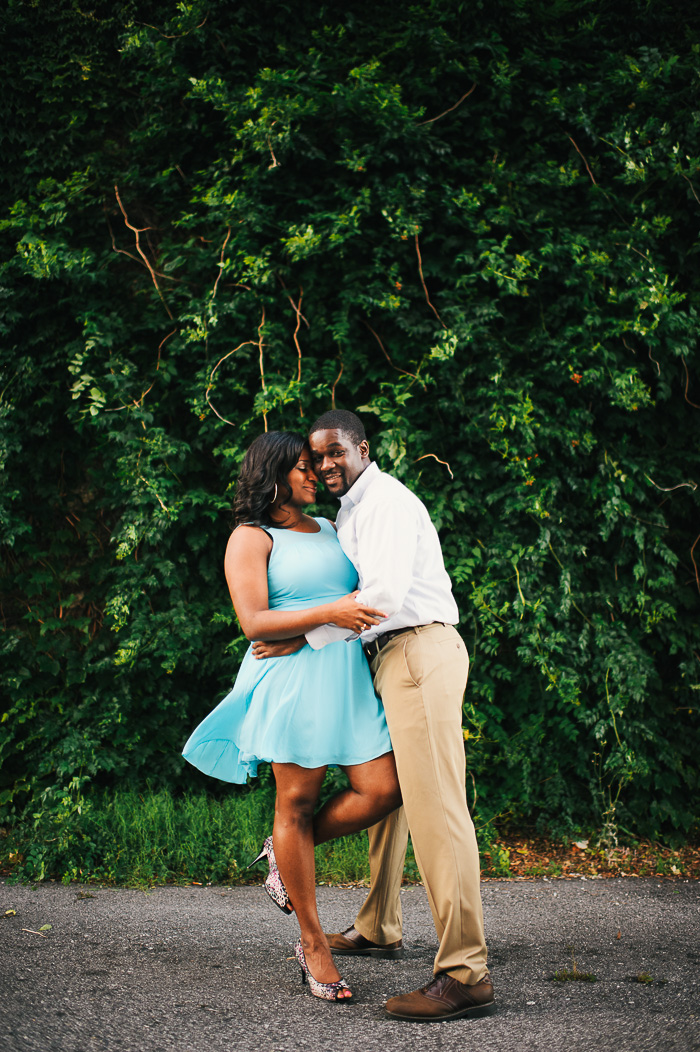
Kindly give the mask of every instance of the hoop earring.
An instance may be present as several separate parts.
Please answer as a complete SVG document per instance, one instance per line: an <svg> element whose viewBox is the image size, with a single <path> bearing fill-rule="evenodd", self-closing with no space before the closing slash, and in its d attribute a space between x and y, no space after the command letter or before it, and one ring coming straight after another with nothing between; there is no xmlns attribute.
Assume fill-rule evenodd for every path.
<svg viewBox="0 0 700 1052"><path fill-rule="evenodd" d="M270 504L274 504L275 501L277 497L278 489L276 482L274 488L274 492L271 502L270 500Z"/></svg>

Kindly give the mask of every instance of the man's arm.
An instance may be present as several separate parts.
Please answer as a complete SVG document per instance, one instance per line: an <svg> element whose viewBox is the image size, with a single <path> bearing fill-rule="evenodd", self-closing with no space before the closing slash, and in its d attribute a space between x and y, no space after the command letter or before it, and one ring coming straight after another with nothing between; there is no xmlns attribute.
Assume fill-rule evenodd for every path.
<svg viewBox="0 0 700 1052"><path fill-rule="evenodd" d="M353 592L332 602L297 610L284 610L270 609L268 604L267 565L271 544L269 537L261 530L243 526L233 532L229 540L225 557L225 573L235 611L244 634L251 640L281 640L292 638L316 627L322 627L329 622L340 627L344 633L359 631L372 624L378 624L385 614L378 610L371 610L361 603L356 603Z"/></svg>
<svg viewBox="0 0 700 1052"><path fill-rule="evenodd" d="M356 597L357 601L381 608L389 619L402 608L412 580L414 560L418 542L418 526L411 507L390 497L383 501L377 501L359 506L356 512L357 567L362 583L362 588ZM319 649L332 642L357 638L330 623L305 632L307 641L313 649ZM376 602L369 597L379 597Z"/></svg>
<svg viewBox="0 0 700 1052"><path fill-rule="evenodd" d="M325 624L306 632L306 640L313 649L318 650L330 643L344 640L347 641L357 638L357 634L351 633L332 624Z"/></svg>
<svg viewBox="0 0 700 1052"><path fill-rule="evenodd" d="M383 610L389 619L401 610L412 582L415 558L418 542L418 524L412 508L408 503L389 497L358 508L357 537L357 557L362 586L356 597L358 602L370 604Z"/></svg>

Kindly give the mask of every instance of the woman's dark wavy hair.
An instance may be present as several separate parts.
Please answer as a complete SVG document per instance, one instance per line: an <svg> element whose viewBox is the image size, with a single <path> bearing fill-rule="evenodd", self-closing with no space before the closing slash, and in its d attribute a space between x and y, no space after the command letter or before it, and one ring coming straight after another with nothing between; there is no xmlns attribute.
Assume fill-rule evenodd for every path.
<svg viewBox="0 0 700 1052"><path fill-rule="evenodd" d="M274 498L276 485L283 502L291 497L291 490L286 477L295 465L307 444L307 439L299 433L273 431L264 433L254 440L243 458L237 484L233 506L234 526L249 523L260 526L271 525L270 506Z"/></svg>

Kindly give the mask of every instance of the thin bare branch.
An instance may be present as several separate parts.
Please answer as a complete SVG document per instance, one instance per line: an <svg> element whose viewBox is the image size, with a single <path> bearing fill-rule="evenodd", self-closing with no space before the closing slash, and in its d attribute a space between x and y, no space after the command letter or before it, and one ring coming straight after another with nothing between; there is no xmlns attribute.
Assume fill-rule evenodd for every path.
<svg viewBox="0 0 700 1052"><path fill-rule="evenodd" d="M473 773L469 770L469 774L471 778L473 789L473 799L472 804L470 810L473 815L475 808L478 797L477 792L475 779Z"/></svg>
<svg viewBox="0 0 700 1052"><path fill-rule="evenodd" d="M700 593L700 576L698 570L698 566L695 560L694 554L694 550L696 546L700 540L700 534L696 538L690 550L690 554L694 569L696 585Z"/></svg>
<svg viewBox="0 0 700 1052"><path fill-rule="evenodd" d="M658 486L648 474L645 474L645 478L647 478L654 487L663 492L670 492L679 488L687 487L694 491L698 488L696 483L692 480L675 485L671 487L664 487Z"/></svg>
<svg viewBox="0 0 700 1052"><path fill-rule="evenodd" d="M685 401L694 408L700 409L700 407L691 401L688 397L689 378L689 374L686 362L684 356L681 356L681 360L685 371L686 380L684 394Z"/></svg>
<svg viewBox="0 0 700 1052"><path fill-rule="evenodd" d="M409 372L394 364L390 356L386 350L379 336L366 320L362 320L365 327L370 331L377 341L385 357L389 363L394 369L403 374L411 377L415 380L419 380L419 377L415 374Z"/></svg>
<svg viewBox="0 0 700 1052"><path fill-rule="evenodd" d="M113 251L117 253L124 254L142 266L145 266L142 260L126 250L117 247L114 234L108 217L106 217L111 239Z"/></svg>
<svg viewBox="0 0 700 1052"><path fill-rule="evenodd" d="M417 126L428 124L436 121L440 119L456 109L458 107L471 95L477 86L476 82L474 82L471 88L452 106L437 116L424 121L418 122Z"/></svg>
<svg viewBox="0 0 700 1052"><path fill-rule="evenodd" d="M686 180L691 188L693 195L698 203L700 204L700 200L695 192L693 185L689 178L682 173L681 172L682 177Z"/></svg>
<svg viewBox="0 0 700 1052"><path fill-rule="evenodd" d="M124 254L136 262L145 269L149 269L144 263L142 259L123 249L119 248L116 244L110 226L110 231L113 251L120 254ZM166 274L153 268L152 273L154 273L157 277L177 283L180 283L181 279L174 277L176 276Z"/></svg>
<svg viewBox="0 0 700 1052"><path fill-rule="evenodd" d="M422 266L422 261L419 243L418 233L416 230L415 235L415 247L417 256L420 279L425 295L426 301L442 326L445 330L447 328L436 309L433 305L430 299L424 277Z"/></svg>
<svg viewBox="0 0 700 1052"><path fill-rule="evenodd" d="M331 393L332 397L332 409L336 409L335 393L337 385L342 375L344 366L341 358L340 361L340 369L336 378L333 384Z"/></svg>
<svg viewBox="0 0 700 1052"><path fill-rule="evenodd" d="M627 244L626 247L637 254L654 269L653 265L647 256L638 249L631 244Z"/></svg>
<svg viewBox="0 0 700 1052"><path fill-rule="evenodd" d="M571 136L567 136L572 143L582 159L583 160L589 175L594 185L598 185L594 177L587 160L583 153L581 151L576 143Z"/></svg>
<svg viewBox="0 0 700 1052"><path fill-rule="evenodd" d="M177 333L177 327L163 338L158 347L156 367L156 374L160 367L162 348L169 339ZM155 377L150 385L142 394L135 404L140 405L146 396L152 389L156 381L156 377Z"/></svg>
<svg viewBox="0 0 700 1052"><path fill-rule="evenodd" d="M451 478L454 479L454 475L448 462L441 459L432 453L422 455L414 460L414 464L421 460L429 457L434 459L441 464L447 467L448 472Z"/></svg>
<svg viewBox="0 0 700 1052"><path fill-rule="evenodd" d="M156 497L161 507L168 517L171 518L170 513L166 506L159 495L154 485L147 479L143 475L139 475L138 479L144 483L148 488L152 490Z"/></svg>
<svg viewBox="0 0 700 1052"><path fill-rule="evenodd" d="M667 524L659 522L655 522L630 514L631 518L645 525L648 525L654 528L658 529L662 529L669 530L671 527Z"/></svg>
<svg viewBox="0 0 700 1052"><path fill-rule="evenodd" d="M140 245L140 234L145 232L150 229L149 227L137 228L129 222L128 216L120 198L118 187L119 186L115 185L115 195L120 209L123 215L126 227L134 232L135 240L135 247L148 269L157 292L171 320L175 320L164 298L156 277L156 273L154 269Z"/></svg>
<svg viewBox="0 0 700 1052"><path fill-rule="evenodd" d="M235 427L239 426L221 415L212 403L210 399L209 394L213 386L213 379L216 372L223 363L225 361L243 347L247 345L256 346L256 341L250 340L246 340L223 356L216 364L213 368L210 374L208 387L205 392L205 399L212 410L219 419L228 424Z"/></svg>
<svg viewBox="0 0 700 1052"><path fill-rule="evenodd" d="M165 39L176 39L185 37L195 30L201 28L206 23L208 16L207 14L201 23L191 29L179 34L165 34L157 27L147 23L141 22L135 22L145 27L154 29L159 35Z"/></svg>
<svg viewBox="0 0 700 1052"><path fill-rule="evenodd" d="M284 290L291 305L295 312L297 311L297 306L295 305L291 295L283 279L280 274L277 274L277 279ZM300 312L301 319L309 330L310 328L310 324L304 315Z"/></svg>
<svg viewBox="0 0 700 1052"><path fill-rule="evenodd" d="M76 525L68 515L65 515L64 518L75 531L78 538L80 538L80 533L78 530Z"/></svg>
<svg viewBox="0 0 700 1052"><path fill-rule="evenodd" d="M133 406L137 407L141 405L144 399L154 386L157 377L155 376L149 387L143 392L139 398L115 408L104 410L108 412L120 411ZM157 373L160 366L162 349L165 343L178 331L176 327L162 339L158 347L157 358L155 372Z"/></svg>
<svg viewBox="0 0 700 1052"><path fill-rule="evenodd" d="M273 163L268 166L268 170L270 170L280 166L279 162L278 162L273 150L272 147L269 136L268 135L267 142L269 151L272 158Z"/></svg>
<svg viewBox="0 0 700 1052"><path fill-rule="evenodd" d="M227 234L222 246L221 253L220 252L219 270L212 292L211 298L213 302L216 295L219 282L223 273L224 253L231 234L231 227L229 226L227 230Z"/></svg>
<svg viewBox="0 0 700 1052"><path fill-rule="evenodd" d="M593 628L593 623L575 602L572 594L570 584L566 584L566 588L571 602L573 606L586 622ZM565 571L565 568L553 548L551 542L549 542L548 547L555 560L562 570Z"/></svg>
<svg viewBox="0 0 700 1052"><path fill-rule="evenodd" d="M298 334L300 327L302 317L301 312L301 305L303 297L303 287L299 285L299 297L298 304L295 304L291 296L287 295L296 315L296 326L293 334L293 338L297 352L298 359L297 382L301 381L301 368L302 356L301 349L298 338Z"/></svg>
<svg viewBox="0 0 700 1052"><path fill-rule="evenodd" d="M265 321L265 308L263 304L261 322L258 328L259 365L262 391L266 392L266 386L264 370L263 349L264 345L263 340L263 329ZM264 430L266 433L268 429L267 414L263 410Z"/></svg>
<svg viewBox="0 0 700 1052"><path fill-rule="evenodd" d="M650 348L648 348L648 356L650 360L656 365L657 369L657 375L660 376L661 374L660 364L658 362L651 354ZM624 337L622 337L622 341L624 345L631 353L636 354L635 348L629 345Z"/></svg>

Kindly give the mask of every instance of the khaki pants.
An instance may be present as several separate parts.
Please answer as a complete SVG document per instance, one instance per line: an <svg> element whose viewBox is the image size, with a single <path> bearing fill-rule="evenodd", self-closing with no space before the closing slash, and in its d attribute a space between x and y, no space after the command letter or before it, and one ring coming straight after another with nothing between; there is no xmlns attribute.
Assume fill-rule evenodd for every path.
<svg viewBox="0 0 700 1052"><path fill-rule="evenodd" d="M353 925L365 938L382 945L401 939L402 927L400 889L409 829L417 862L425 887L440 943L433 972L448 972L462 983L475 984L486 975L486 957L480 889L479 856L473 824L466 804L464 743L461 724L463 696L470 662L463 642L454 627L434 624L412 629L390 640L371 663L376 689L383 702L394 751L404 805L369 830L371 889Z"/></svg>

